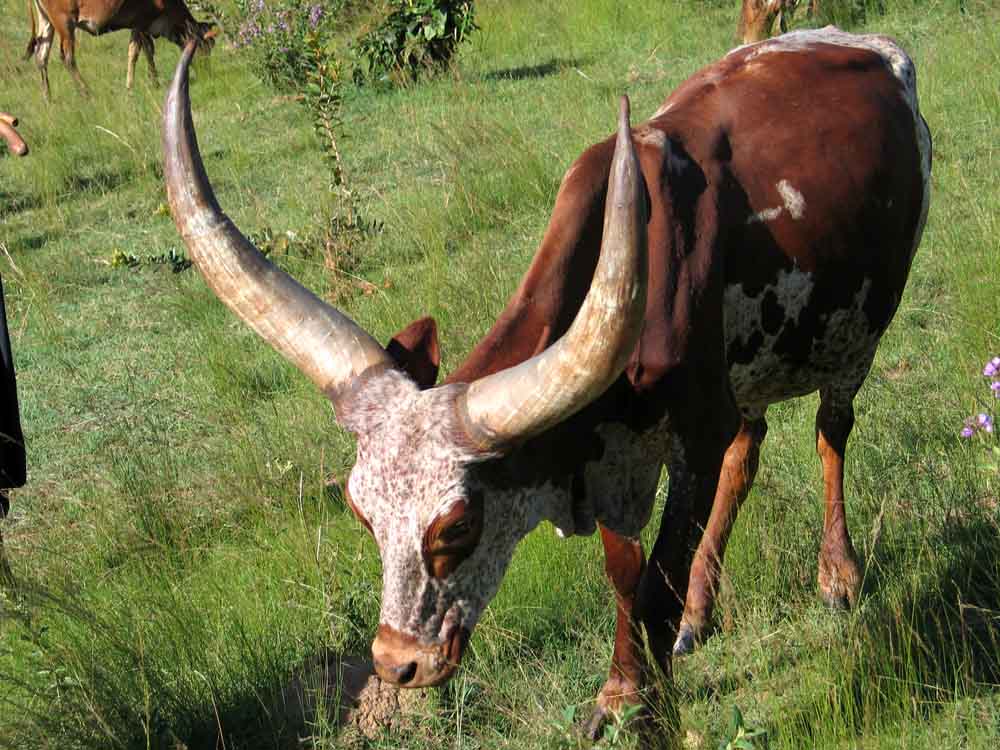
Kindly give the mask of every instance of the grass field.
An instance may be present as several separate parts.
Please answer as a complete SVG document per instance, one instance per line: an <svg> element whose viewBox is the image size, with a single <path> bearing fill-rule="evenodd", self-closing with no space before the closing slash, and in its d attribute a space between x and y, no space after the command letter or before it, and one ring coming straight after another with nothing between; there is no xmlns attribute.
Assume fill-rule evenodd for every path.
<svg viewBox="0 0 1000 750"><path fill-rule="evenodd" d="M162 97L140 69L134 93L124 93L126 34L82 39L78 60L93 96L81 100L55 54L50 66L54 103L44 105L34 67L18 61L28 34L24 8L12 1L0 13L0 109L18 114L31 156L0 159L0 252L29 458L29 483L12 495L13 513L0 527L20 593L0 589L0 748L335 748L585 748L568 729L568 708L583 716L606 675L613 633L613 609L597 538L560 542L546 525L523 542L455 681L425 697L421 717L369 741L339 734L332 720L307 721L281 703L281 686L319 650L364 654L377 624L380 578L377 549L325 481L350 467L353 448L321 394L217 303L196 271L154 261L183 248L165 205L158 138ZM985 394L981 366L1000 346L1000 10L990 0L889 0L855 29L893 34L916 60L921 107L935 140L930 220L900 309L856 404L858 419L849 447L848 521L866 575L862 602L852 613L827 611L816 598L815 575L823 509L813 439L814 397L772 407L759 477L730 544L714 638L676 666L677 744L690 749L724 746L734 705L769 748L988 748L1000 742L1000 479L982 441L962 441L957 432ZM357 240L335 274L314 241L330 211L329 174L304 106L263 86L224 38L197 72L191 91L203 154L222 206L248 233L276 238L272 258L317 292L332 298L382 341L419 315L434 314L444 335L444 369L453 369L499 313L540 240L562 173L580 151L613 130L616 95L629 92L636 118L654 111L673 86L733 45L736 3L480 0L479 31L449 74L405 90L349 92L341 150L360 207L383 228ZM176 48L157 45L164 78L177 60ZM625 732L603 746L638 747L635 733Z"/></svg>

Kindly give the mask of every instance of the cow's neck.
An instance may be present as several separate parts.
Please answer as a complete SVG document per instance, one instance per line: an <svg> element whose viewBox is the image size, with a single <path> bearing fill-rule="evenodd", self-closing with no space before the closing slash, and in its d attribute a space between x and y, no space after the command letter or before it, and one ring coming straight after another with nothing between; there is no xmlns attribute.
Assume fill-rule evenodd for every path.
<svg viewBox="0 0 1000 750"><path fill-rule="evenodd" d="M590 286L600 249L607 176L614 143L608 141L593 148L595 158L581 159L567 172L557 197L553 214L541 244L523 280L494 325L463 362L447 379L448 383L469 382L520 363L548 347L569 328Z"/></svg>

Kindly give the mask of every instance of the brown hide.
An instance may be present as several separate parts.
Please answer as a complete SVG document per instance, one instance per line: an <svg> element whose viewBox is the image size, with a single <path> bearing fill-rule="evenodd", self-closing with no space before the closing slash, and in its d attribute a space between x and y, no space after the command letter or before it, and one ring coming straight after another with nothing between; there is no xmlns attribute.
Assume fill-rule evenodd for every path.
<svg viewBox="0 0 1000 750"><path fill-rule="evenodd" d="M820 390L816 445L824 466L826 513L818 576L822 598L838 606L855 600L861 577L843 516L843 450L854 419L852 401L868 371L876 348L900 301L925 217L930 154L929 134L917 111L913 68L900 50L881 37L851 37L831 27L738 49L681 84L649 122L632 129L651 208L648 229L648 291L644 330L624 375L601 398L506 459L497 480L542 488L548 483L569 488L577 530L586 533L599 520L611 565L647 517L635 494L652 490L661 461L670 471L670 493L641 586L623 603L643 621L656 662L669 674L671 650L687 653L706 628L728 531L752 482L769 403ZM490 331L446 382L467 382L514 365L555 342L569 326L588 288L599 251L600 226L612 145L611 138L587 150L566 172L548 229L524 279ZM617 639L611 677L598 699L597 722L619 702L621 671L638 658L626 636ZM611 481L594 488L586 468L599 465ZM723 460L745 472L723 474ZM619 632L630 633L619 614Z"/></svg>
<svg viewBox="0 0 1000 750"><path fill-rule="evenodd" d="M867 50L822 44L809 57L773 52L755 61L749 48L738 50L689 79L665 102L660 115L633 130L652 207L649 228L649 288L645 331L627 374L636 392L654 391L667 373L686 363L722 367L722 287L739 283L752 295L773 281L779 271L795 268L819 274L824 298L810 317L816 318L856 292L863 276L874 279L870 307L870 327L884 331L899 300L910 267L914 229L920 217L922 190L912 116L879 55ZM516 363L549 345L567 329L588 287L599 250L599 228L613 139L589 148L567 172L542 244L522 282L495 325L446 382L468 382ZM783 179L796 186L810 201L801 221L785 214L770 222L748 223L749 216L775 202L774 185ZM783 345L792 357L816 331L793 325ZM889 212L884 205L890 195L896 200Z"/></svg>

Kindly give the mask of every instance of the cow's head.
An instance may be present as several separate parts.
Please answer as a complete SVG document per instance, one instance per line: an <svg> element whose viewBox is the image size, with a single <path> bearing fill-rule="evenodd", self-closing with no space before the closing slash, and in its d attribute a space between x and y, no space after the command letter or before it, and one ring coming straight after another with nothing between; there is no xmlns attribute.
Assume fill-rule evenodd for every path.
<svg viewBox="0 0 1000 750"><path fill-rule="evenodd" d="M436 334L430 321L419 321L385 348L351 320L309 292L259 253L219 209L206 176L193 133L187 87L187 70L194 48L190 44L183 54L166 102L164 117L165 176L171 210L192 257L214 292L241 318L310 378L332 401L339 423L357 436L357 459L344 489L349 505L377 542L383 563L383 594L379 628L372 650L378 674L389 682L412 687L440 684L454 672L474 625L499 586L517 542L549 512L504 466L503 456L519 444L557 424L600 395L618 377L636 343L644 312L646 262L645 213L639 171L629 131L627 101L623 98L615 156L611 170L602 251L590 290L570 330L547 350L517 366L465 384L431 387L437 370Z"/></svg>
<svg viewBox="0 0 1000 750"><path fill-rule="evenodd" d="M213 48L218 34L218 29L212 22L200 22L195 19L183 2L167 4L165 12L157 18L150 24L149 33L155 37L165 37L175 44L183 48L190 42L195 42L198 52L208 55Z"/></svg>

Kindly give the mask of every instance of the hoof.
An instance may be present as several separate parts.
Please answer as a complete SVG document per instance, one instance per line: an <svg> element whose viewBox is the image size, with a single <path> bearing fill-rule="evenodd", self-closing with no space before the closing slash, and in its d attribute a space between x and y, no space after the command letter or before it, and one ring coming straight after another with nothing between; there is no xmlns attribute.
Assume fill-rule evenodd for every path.
<svg viewBox="0 0 1000 750"><path fill-rule="evenodd" d="M819 561L818 582L820 596L826 605L833 609L842 610L849 609L855 606L861 588L860 584L861 578L860 567L856 561L852 551L846 555L834 556L821 556Z"/></svg>
<svg viewBox="0 0 1000 750"><path fill-rule="evenodd" d="M673 647L673 655L677 657L684 656L692 653L695 649L697 645L697 637L694 630L690 624L683 620Z"/></svg>
<svg viewBox="0 0 1000 750"><path fill-rule="evenodd" d="M580 726L580 732L586 739L592 742L597 742L601 737L604 729L608 724L611 719L611 712L606 708L599 705L595 708L589 720Z"/></svg>
<svg viewBox="0 0 1000 750"><path fill-rule="evenodd" d="M829 592L820 590L820 598L830 610L845 611L851 609L853 605L853 598L845 592Z"/></svg>
<svg viewBox="0 0 1000 750"><path fill-rule="evenodd" d="M636 683L619 678L610 677L597 696L595 707L588 721L578 725L579 732L592 742L596 742L604 736L605 728L612 724L625 723L642 712L643 703Z"/></svg>
<svg viewBox="0 0 1000 750"><path fill-rule="evenodd" d="M609 726L620 721L622 725L634 726L633 722L638 720L640 729L644 726L643 722L649 711L640 704L623 704L620 712L598 704L587 722L579 727L581 734L591 742L597 743L605 737L605 729Z"/></svg>

